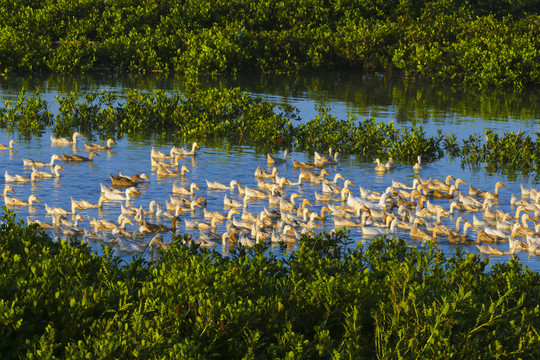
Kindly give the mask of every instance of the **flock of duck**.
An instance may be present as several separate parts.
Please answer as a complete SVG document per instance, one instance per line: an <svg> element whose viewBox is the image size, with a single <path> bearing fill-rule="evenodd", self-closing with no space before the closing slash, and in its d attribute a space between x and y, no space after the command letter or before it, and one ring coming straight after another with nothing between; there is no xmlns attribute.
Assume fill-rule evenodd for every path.
<svg viewBox="0 0 540 360"><path fill-rule="evenodd" d="M281 156L267 155L265 164L255 168L253 186L242 185L235 179L222 183L223 179L205 179L205 184L190 182L184 159L197 156L199 145L193 142L191 149L173 147L166 153L154 149L150 152L151 170L159 178L171 177L180 179L182 184L173 183L166 199L152 199L148 205L136 204L142 183L149 187L150 179L146 172L134 174L110 174L110 184L100 184L98 202L71 198L71 207L67 209L44 205L44 211L53 218L51 224L28 216L28 223L34 222L62 237L79 236L89 242L102 242L116 247L118 251L130 253L141 252L158 247L165 248L169 246L163 235L189 233L191 240L208 247L218 246L229 247L238 244L249 246L262 241L294 247L301 235L346 227L367 238L381 235L398 236L410 239L411 246L420 246L427 241L476 246L479 252L491 255L511 254L521 251L540 256L540 223L536 221L540 216L540 190L522 187L520 197L512 195L510 202L512 213L502 211L499 206L499 191L506 186L499 181L492 191L477 189L462 179L449 175L444 179L420 177L421 157L413 168L417 175L410 185L395 181L383 191L376 191L363 186L354 179L346 179L335 169L339 164L338 153L320 154L316 152L313 163L287 159L287 151ZM50 162L22 158L22 168L33 169L29 176L5 173L4 202L7 207L37 207L40 201L34 193L24 200L13 196L11 183L28 183L62 176L63 167L59 162L90 163L117 143L109 139L106 144L84 144L88 157L74 154L52 154ZM107 202L116 202L120 209L118 219L87 216L89 226L82 226L85 209L101 209ZM51 145L71 145L75 151L80 133L74 133L71 139L51 137ZM396 165L391 158L385 165L377 158L374 171L380 174L391 172ZM13 140L7 145L0 145L0 150L12 150L18 143ZM292 163L296 179L283 176ZM212 199L219 198L219 204L208 202L209 193ZM253 212L253 207L261 210Z"/></svg>

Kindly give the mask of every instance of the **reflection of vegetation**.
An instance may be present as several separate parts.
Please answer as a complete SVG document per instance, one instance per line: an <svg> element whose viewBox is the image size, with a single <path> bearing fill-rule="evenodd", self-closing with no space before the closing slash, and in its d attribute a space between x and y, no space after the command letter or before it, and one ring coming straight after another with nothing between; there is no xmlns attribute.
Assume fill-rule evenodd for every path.
<svg viewBox="0 0 540 360"><path fill-rule="evenodd" d="M232 74L255 71L262 73L296 73L307 70L352 70L367 73L402 73L408 78L419 78L485 87L508 87L519 89L539 81L540 20L537 1L494 2L461 0L403 1L398 0L330 1L251 1L201 0L193 2L93 0L90 7L88 1L73 1L66 5L65 1L14 0L2 5L0 21L0 69L3 73L45 70L64 73L106 68L127 69L133 72L175 72L185 74Z"/></svg>
<svg viewBox="0 0 540 360"><path fill-rule="evenodd" d="M234 359L255 358L339 358L394 359L475 358L496 357L537 358L540 350L540 314L538 310L540 275L524 267L515 259L488 267L488 260L459 250L447 257L432 247L420 250L409 247L405 240L377 238L365 247L347 248L352 239L345 230L301 238L297 252L278 257L269 252L265 244L232 250L229 256L198 248L187 236L174 238L171 247L154 261L148 261L141 255L125 263L105 248L102 257L92 253L86 244L76 240L55 242L35 225L26 226L5 208L0 229L0 320L0 355L3 359L36 358L220 358Z"/></svg>

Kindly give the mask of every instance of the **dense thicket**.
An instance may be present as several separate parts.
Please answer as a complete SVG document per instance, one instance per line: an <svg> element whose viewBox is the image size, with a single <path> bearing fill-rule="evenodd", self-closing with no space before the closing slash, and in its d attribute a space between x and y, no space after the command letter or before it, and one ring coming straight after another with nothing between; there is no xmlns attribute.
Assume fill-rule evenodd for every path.
<svg viewBox="0 0 540 360"><path fill-rule="evenodd" d="M0 2L0 72L39 71L72 72L107 67L139 72L154 71L172 71L189 74L209 74L234 73L238 71L285 72L326 69L353 69L368 72L400 72L409 77L420 77L479 86L517 87L540 82L540 0L489 1L485 0L436 0L430 1L404 0L287 0L283 1L221 0L177 1L147 0L4 0Z"/></svg>
<svg viewBox="0 0 540 360"><path fill-rule="evenodd" d="M261 244L251 249L239 248L228 256L198 248L190 243L183 245L179 237L168 251L151 263L140 257L125 263L106 251L102 257L92 253L86 245L75 240L54 242L34 225L28 227L5 208L0 224L0 356L4 359L35 358L164 358L271 359L314 358L326 359L351 358L373 359L378 358L428 359L443 358L479 359L537 358L540 354L540 275L513 260L488 266L488 260L459 251L448 257L431 247L421 250L409 247L404 240L377 238L366 247L346 248L350 236L345 231L302 238L298 251L278 259Z"/></svg>

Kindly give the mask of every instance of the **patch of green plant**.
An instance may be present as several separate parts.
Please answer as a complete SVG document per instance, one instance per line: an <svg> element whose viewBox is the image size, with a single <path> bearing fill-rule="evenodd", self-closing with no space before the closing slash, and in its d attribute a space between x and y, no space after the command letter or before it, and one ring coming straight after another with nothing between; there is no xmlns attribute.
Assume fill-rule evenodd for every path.
<svg viewBox="0 0 540 360"><path fill-rule="evenodd" d="M489 260L456 248L455 254L446 255L431 246L421 249L411 248L404 239L377 238L364 245L352 246L350 235L346 230L301 237L297 251L277 257L263 243L251 248L238 247L228 256L191 244L187 236L175 237L170 248L152 262L138 256L129 261L120 261L107 247L100 257L77 239L54 241L35 225L27 226L5 207L0 226L0 356L5 359L54 357L63 358L159 358L172 357L241 359L246 358L400 358L415 359L451 358L485 358L487 352L497 358L537 358L540 350L539 274L522 265L514 258L507 262L489 265Z"/></svg>
<svg viewBox="0 0 540 360"><path fill-rule="evenodd" d="M287 0L276 3L268 1L251 2L246 0L182 2L146 1L143 6L138 2L101 0L73 2L71 8L60 1L37 1L15 0L0 8L0 73L49 71L61 73L108 69L127 70L134 73L171 72L189 75L217 75L244 72L295 74L307 71L336 70L352 70L369 73L402 74L409 78L420 78L483 87L510 87L518 90L528 85L537 85L539 80L540 18L536 1L503 1L497 2L456 0L450 1L437 0L422 2L390 0L386 1L307 1Z"/></svg>
<svg viewBox="0 0 540 360"><path fill-rule="evenodd" d="M21 93L15 102L11 100L5 100L2 108L0 108L0 127L12 132L18 131L23 136L28 138L32 135L36 136L40 136L48 126L52 125L53 115L49 112L47 102L41 99L38 88L33 96L28 96L22 88Z"/></svg>

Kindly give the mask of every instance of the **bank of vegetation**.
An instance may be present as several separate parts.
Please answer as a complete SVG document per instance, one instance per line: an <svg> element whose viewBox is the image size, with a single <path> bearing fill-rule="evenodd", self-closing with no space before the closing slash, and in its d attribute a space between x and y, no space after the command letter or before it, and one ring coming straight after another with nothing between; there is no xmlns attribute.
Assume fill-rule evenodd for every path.
<svg viewBox="0 0 540 360"><path fill-rule="evenodd" d="M38 94L21 94L16 101L6 100L0 110L0 127L24 137L39 136L50 126L55 136L68 136L77 130L91 140L95 137L116 139L127 138L131 141L149 141L182 144L196 141L206 146L225 147L233 145L251 146L261 153L274 152L284 149L306 152L312 154L316 151L325 152L331 147L343 156L354 156L361 161L373 162L376 157L384 161L391 157L403 165L414 164L420 154L423 163L433 162L446 155L461 162L463 166L486 167L493 172L502 172L511 178L519 174L536 179L540 178L540 135L522 132L506 132L502 136L487 130L484 134L471 134L468 138L459 140L451 132L439 130L436 135L427 135L420 124L409 127L396 127L393 122L383 123L371 118L360 118L349 114L345 120L337 118L328 107L319 106L317 116L312 119L301 119L297 108L286 103L276 104L248 94L237 89L201 88L194 83L181 93L157 90L151 93L131 91L121 98L110 92L103 91L81 94L73 93L57 97L54 106L58 111L53 115L49 110L51 106Z"/></svg>
<svg viewBox="0 0 540 360"><path fill-rule="evenodd" d="M458 247L455 254L447 256L430 246L420 250L408 246L404 240L376 238L369 245L349 247L349 233L341 230L332 235L325 233L301 239L298 251L282 257L274 256L262 243L249 250L240 246L225 257L212 250L203 250L177 236L172 246L151 262L140 256L126 263L106 250L99 256L77 240L54 241L35 225L27 226L4 207L0 225L0 356L4 359L71 358L158 358L277 359L310 358L327 359L350 358L374 359L379 358L430 359L438 358L497 359L537 358L540 354L540 275L523 266L516 260L491 264L477 255L464 253Z"/></svg>
<svg viewBox="0 0 540 360"><path fill-rule="evenodd" d="M136 72L156 71L183 74L233 74L237 72L292 73L317 70L353 70L368 73L398 73L410 78L419 78L484 87L501 87L517 89L540 82L540 0L497 1L465 0L401 1L355 0L287 0L283 1L215 0L185 1L144 0L14 0L0 2L0 72L7 74L24 71L79 72L106 68Z"/></svg>

